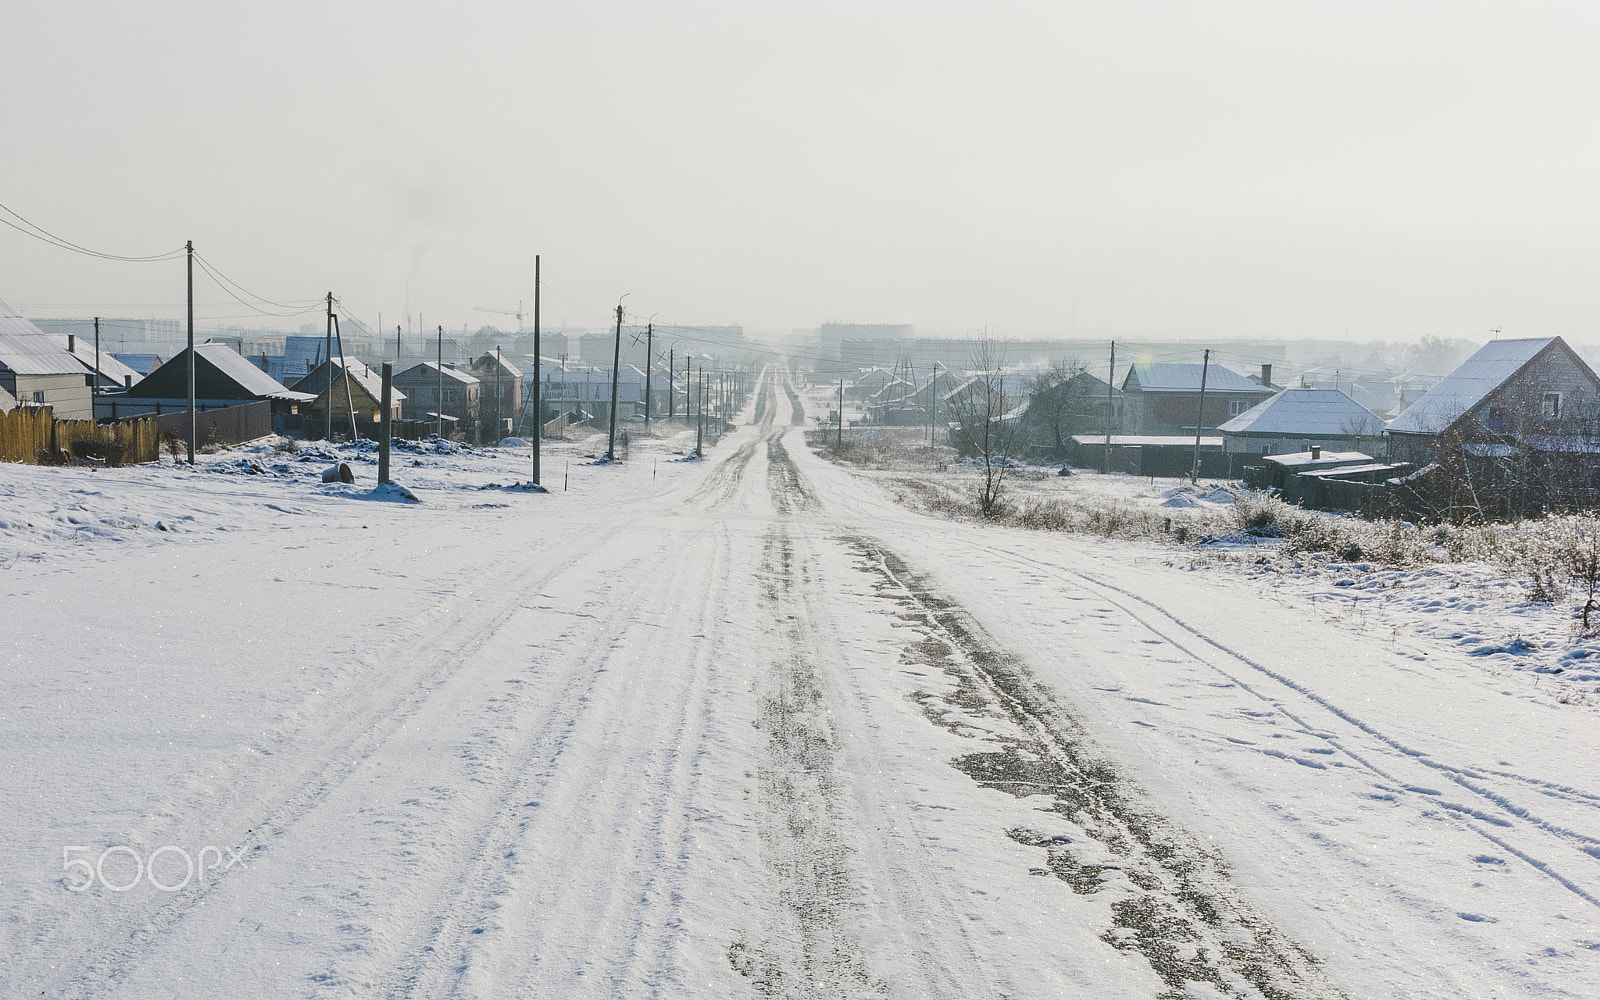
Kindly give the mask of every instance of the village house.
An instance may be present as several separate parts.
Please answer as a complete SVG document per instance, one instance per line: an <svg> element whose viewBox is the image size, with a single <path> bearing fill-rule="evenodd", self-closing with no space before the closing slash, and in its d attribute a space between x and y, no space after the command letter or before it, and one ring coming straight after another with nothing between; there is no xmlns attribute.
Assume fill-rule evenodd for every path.
<svg viewBox="0 0 1600 1000"><path fill-rule="evenodd" d="M203 343L194 347L196 410L203 411L259 403L267 404L270 424L281 424L283 418L298 416L300 407L314 398L311 394L288 389L223 343ZM100 418L120 419L138 415L171 413L188 409L188 351L186 348L122 393L105 393L95 399L95 413Z"/></svg>
<svg viewBox="0 0 1600 1000"><path fill-rule="evenodd" d="M1431 490L1445 506L1458 511L1464 503L1480 516L1499 517L1527 516L1555 509L1593 508L1600 499L1600 379L1560 337L1490 341L1388 425L1390 460L1418 465L1419 490Z"/></svg>
<svg viewBox="0 0 1600 1000"><path fill-rule="evenodd" d="M1124 393L1086 371L1079 371L1064 379L1034 390L1028 398L1026 411L1022 416L1023 447L1030 453L1057 458L1065 457L1072 448L1072 436L1120 428L1123 416Z"/></svg>
<svg viewBox="0 0 1600 1000"><path fill-rule="evenodd" d="M315 397L300 407L304 432L311 437L322 436L328 426L329 380L332 374L331 396L332 425L336 432L348 432L352 413L357 424L356 433L359 437L376 435L383 414L381 376L364 363L354 358L336 359L319 364L293 385L294 391L311 394ZM390 416L397 421L400 417L405 394L391 386Z"/></svg>
<svg viewBox="0 0 1600 1000"><path fill-rule="evenodd" d="M1228 454L1257 456L1310 451L1314 446L1325 450L1382 451L1384 422L1340 389L1288 388L1219 425Z"/></svg>
<svg viewBox="0 0 1600 1000"><path fill-rule="evenodd" d="M481 384L478 378L447 365L442 367L433 361L424 361L394 376L392 384L406 395L404 414L407 419L417 421L437 421L441 416L445 424L454 424L458 429L470 432L474 430L479 416Z"/></svg>
<svg viewBox="0 0 1600 1000"><path fill-rule="evenodd" d="M18 406L51 406L55 419L93 419L94 413L88 371L55 337L45 333L0 300L0 387L10 395Z"/></svg>
<svg viewBox="0 0 1600 1000"><path fill-rule="evenodd" d="M506 435L522 409L522 370L501 354L489 351L477 359L468 371L480 380L481 390L480 410L486 421L499 420L501 425L490 436L496 440Z"/></svg>
<svg viewBox="0 0 1600 1000"><path fill-rule="evenodd" d="M1161 363L1157 364L1136 363L1131 366L1122 386L1126 399L1122 432L1150 436L1195 434L1198 416L1201 430L1214 433L1220 425L1273 395L1274 390L1219 365ZM1204 413L1200 412L1203 377L1204 381Z"/></svg>

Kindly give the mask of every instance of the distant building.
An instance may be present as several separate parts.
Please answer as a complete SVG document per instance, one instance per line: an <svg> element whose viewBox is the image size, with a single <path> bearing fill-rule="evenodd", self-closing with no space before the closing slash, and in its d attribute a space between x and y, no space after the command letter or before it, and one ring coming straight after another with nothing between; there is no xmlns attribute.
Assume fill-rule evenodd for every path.
<svg viewBox="0 0 1600 1000"><path fill-rule="evenodd" d="M522 372L503 352L499 355L491 351L478 358L469 369L470 374L479 379L481 396L480 411L486 422L498 418L502 423L492 437L496 440L504 435L506 421L510 421L514 427L522 405ZM495 395L497 387L499 395Z"/></svg>
<svg viewBox="0 0 1600 1000"><path fill-rule="evenodd" d="M382 419L382 377L360 360L348 357L343 363L336 358L317 366L293 385L294 391L311 394L315 397L299 408L305 419L303 428L308 436L317 436L326 431L328 424L328 406L332 408L332 425L336 431L347 432L351 413L355 415L358 433L367 435ZM392 388L390 414L392 419L400 419L405 396L402 391ZM329 389L330 373L332 377L331 405Z"/></svg>
<svg viewBox="0 0 1600 1000"><path fill-rule="evenodd" d="M1136 363L1131 366L1122 386L1126 399L1124 431L1138 435L1172 435L1195 432L1198 417L1201 430L1214 432L1219 425L1273 395L1273 391L1227 368L1217 365L1155 363ZM1200 412L1204 378L1204 413Z"/></svg>

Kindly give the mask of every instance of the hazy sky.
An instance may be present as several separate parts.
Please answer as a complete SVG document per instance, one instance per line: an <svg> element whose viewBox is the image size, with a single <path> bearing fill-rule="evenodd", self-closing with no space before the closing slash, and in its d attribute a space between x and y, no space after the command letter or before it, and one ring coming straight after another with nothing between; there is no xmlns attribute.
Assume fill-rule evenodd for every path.
<svg viewBox="0 0 1600 1000"><path fill-rule="evenodd" d="M631 311L673 323L742 323L753 331L784 331L829 320L914 323L927 332L1048 333L1078 326L1135 335L1411 337L1554 333L1591 341L1600 317L1600 6L1592 3L965 3L911 2L439 3L276 0L269 4L20 0L0 7L0 202L72 241L121 254L159 253L192 238L200 252L247 288L279 301L310 300L331 289L369 324L421 311L427 323L516 325L472 307L531 305L533 254L544 254L547 324L597 325L624 291ZM33 315L176 315L183 293L182 263L108 263L62 252L0 228L0 295ZM202 318L247 316L201 277Z"/></svg>

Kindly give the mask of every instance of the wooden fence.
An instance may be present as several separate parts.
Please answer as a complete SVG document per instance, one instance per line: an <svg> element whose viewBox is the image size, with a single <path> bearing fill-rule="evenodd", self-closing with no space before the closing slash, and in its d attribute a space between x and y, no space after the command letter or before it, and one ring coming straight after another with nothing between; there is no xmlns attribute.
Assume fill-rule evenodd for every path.
<svg viewBox="0 0 1600 1000"><path fill-rule="evenodd" d="M73 458L102 460L108 465L130 465L156 461L159 456L160 435L154 420L148 418L103 425L87 420L55 420L51 407L20 407L0 416L0 461L33 464L65 462Z"/></svg>

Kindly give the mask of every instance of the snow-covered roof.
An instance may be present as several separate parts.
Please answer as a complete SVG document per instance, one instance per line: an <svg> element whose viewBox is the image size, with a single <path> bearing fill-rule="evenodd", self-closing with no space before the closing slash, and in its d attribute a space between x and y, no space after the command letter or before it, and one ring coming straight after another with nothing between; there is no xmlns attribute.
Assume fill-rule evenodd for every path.
<svg viewBox="0 0 1600 1000"><path fill-rule="evenodd" d="M501 369L512 377L520 379L523 373L510 359L502 353L498 359ZM482 356L474 363L474 367L481 366L489 370L492 379L493 368L496 362L496 354L491 351Z"/></svg>
<svg viewBox="0 0 1600 1000"><path fill-rule="evenodd" d="M142 373L125 364L107 351L103 350L99 354L100 375L120 386L125 385L130 377L135 384L143 377ZM88 372L94 372L96 364L96 352L92 341L87 341L80 336L71 341L58 335L55 339L77 359Z"/></svg>
<svg viewBox="0 0 1600 1000"><path fill-rule="evenodd" d="M1491 340L1387 425L1391 432L1419 434L1436 434L1444 431L1496 390L1541 352L1561 338L1555 337Z"/></svg>
<svg viewBox="0 0 1600 1000"><path fill-rule="evenodd" d="M243 388L258 397L300 401L312 399L312 395L291 390L275 380L224 343L203 343L195 346L196 357L203 358Z"/></svg>
<svg viewBox="0 0 1600 1000"><path fill-rule="evenodd" d="M5 413L16 408L16 399L6 390L0 386L0 413Z"/></svg>
<svg viewBox="0 0 1600 1000"><path fill-rule="evenodd" d="M45 333L5 303L0 300L0 367L20 375L47 375L84 374L84 368L66 349L65 342Z"/></svg>
<svg viewBox="0 0 1600 1000"><path fill-rule="evenodd" d="M382 400L382 380L380 375L363 362L354 358L345 358L342 365L340 358L334 358L330 364L320 364L293 385L296 391L311 393L319 397L326 390L329 379L329 369L336 371L348 368L351 379L375 400ZM407 398L398 389L391 387L391 402L399 402ZM334 380L337 384L338 376L334 375Z"/></svg>
<svg viewBox="0 0 1600 1000"><path fill-rule="evenodd" d="M1222 424L1217 428L1226 434L1272 434L1281 435L1378 436L1384 428L1384 423L1340 389L1288 388Z"/></svg>
<svg viewBox="0 0 1600 1000"><path fill-rule="evenodd" d="M1323 450L1317 453L1305 452L1262 456L1263 461L1291 468L1318 467L1332 467L1342 465L1372 464L1373 457L1364 453L1354 451L1346 452L1336 452Z"/></svg>
<svg viewBox="0 0 1600 1000"><path fill-rule="evenodd" d="M424 375L436 379L438 378L438 373L442 371L444 379L463 385L476 385L481 381L476 377L448 366L442 367L433 361L425 361L399 374L396 378L404 377L410 380Z"/></svg>
<svg viewBox="0 0 1600 1000"><path fill-rule="evenodd" d="M1271 391L1242 375L1219 365L1160 363L1150 364L1134 363L1123 385L1126 390L1129 378L1135 380L1143 392L1197 392L1201 389L1202 369L1205 368L1205 387L1207 391L1267 393Z"/></svg>

